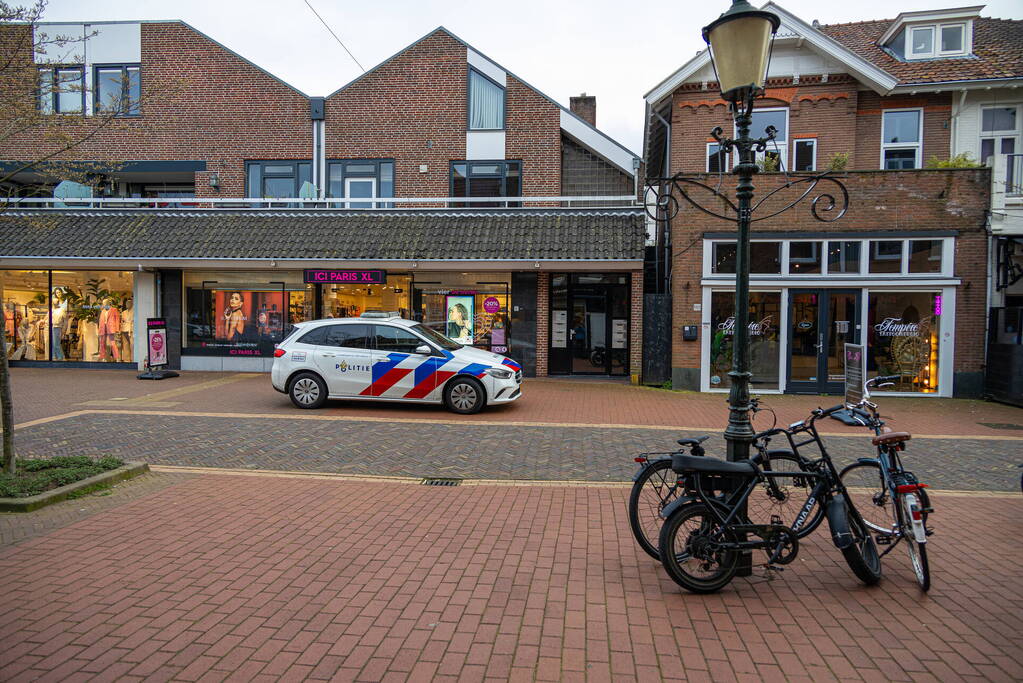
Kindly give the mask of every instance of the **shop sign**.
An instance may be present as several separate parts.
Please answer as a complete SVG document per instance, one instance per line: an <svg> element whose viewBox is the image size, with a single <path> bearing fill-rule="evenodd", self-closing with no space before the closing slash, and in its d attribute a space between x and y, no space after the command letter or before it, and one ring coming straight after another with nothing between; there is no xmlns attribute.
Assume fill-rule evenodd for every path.
<svg viewBox="0 0 1023 683"><path fill-rule="evenodd" d="M327 269L305 269L304 274L304 282L308 284L322 283L361 284L386 284L386 271L378 269L345 270Z"/></svg>
<svg viewBox="0 0 1023 683"><path fill-rule="evenodd" d="M496 313L500 311L500 302L496 297L490 296L485 299L483 303L483 308L485 312L491 314Z"/></svg>
<svg viewBox="0 0 1023 683"><path fill-rule="evenodd" d="M875 330L880 336L893 337L917 337L920 333L920 323L903 323L901 318L890 317L873 326Z"/></svg>
<svg viewBox="0 0 1023 683"><path fill-rule="evenodd" d="M769 315L760 321L751 321L748 325L749 333L753 336L762 336L770 333L772 316ZM734 334L735 321L734 316L731 316L717 326L719 330L723 331L726 334Z"/></svg>
<svg viewBox="0 0 1023 683"><path fill-rule="evenodd" d="M151 369L155 367L163 367L168 364L167 353L167 324L165 318L147 318L147 367Z"/></svg>
<svg viewBox="0 0 1023 683"><path fill-rule="evenodd" d="M856 405L863 399L865 352L863 345L845 343L844 348L845 382L845 404L850 405Z"/></svg>

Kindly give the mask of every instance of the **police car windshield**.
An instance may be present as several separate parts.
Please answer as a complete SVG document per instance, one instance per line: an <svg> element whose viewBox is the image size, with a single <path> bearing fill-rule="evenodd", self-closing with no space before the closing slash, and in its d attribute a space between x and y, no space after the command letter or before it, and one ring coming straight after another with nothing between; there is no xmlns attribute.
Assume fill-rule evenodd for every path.
<svg viewBox="0 0 1023 683"><path fill-rule="evenodd" d="M444 349L450 351L461 349L462 345L455 342L432 329L421 324L417 324L411 328L430 341Z"/></svg>

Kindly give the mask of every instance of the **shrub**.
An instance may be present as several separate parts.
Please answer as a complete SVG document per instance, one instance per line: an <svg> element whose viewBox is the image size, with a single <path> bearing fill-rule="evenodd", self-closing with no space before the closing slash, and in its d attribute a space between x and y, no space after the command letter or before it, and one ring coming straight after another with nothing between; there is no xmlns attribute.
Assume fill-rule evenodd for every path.
<svg viewBox="0 0 1023 683"><path fill-rule="evenodd" d="M848 164L850 156L849 152L837 152L831 156L828 166L828 170L837 171L845 170Z"/></svg>
<svg viewBox="0 0 1023 683"><path fill-rule="evenodd" d="M925 168L930 169L969 168L980 168L982 164L973 160L969 153L964 152L946 159L941 159L935 155L930 157L925 164Z"/></svg>
<svg viewBox="0 0 1023 683"><path fill-rule="evenodd" d="M39 494L48 490L76 482L119 467L124 464L121 460L108 456L93 460L87 456L58 456L46 459L19 459L17 463L18 472L14 475L0 474L0 497L27 497Z"/></svg>

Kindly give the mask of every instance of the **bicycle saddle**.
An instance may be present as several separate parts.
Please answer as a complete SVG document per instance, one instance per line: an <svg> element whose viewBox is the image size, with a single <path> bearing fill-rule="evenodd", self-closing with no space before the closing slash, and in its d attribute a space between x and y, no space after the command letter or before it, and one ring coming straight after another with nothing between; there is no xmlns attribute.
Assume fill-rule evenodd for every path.
<svg viewBox="0 0 1023 683"><path fill-rule="evenodd" d="M755 467L748 459L736 462L730 462L714 458L676 454L672 458L672 468L676 473L697 472L720 474L730 474L751 476L756 473Z"/></svg>
<svg viewBox="0 0 1023 683"><path fill-rule="evenodd" d="M876 446L881 445L888 445L900 443L910 440L912 438L910 433L906 432L886 432L872 438L872 444Z"/></svg>
<svg viewBox="0 0 1023 683"><path fill-rule="evenodd" d="M682 446L696 446L709 439L711 435L705 435L698 438L688 438L680 439L676 442Z"/></svg>

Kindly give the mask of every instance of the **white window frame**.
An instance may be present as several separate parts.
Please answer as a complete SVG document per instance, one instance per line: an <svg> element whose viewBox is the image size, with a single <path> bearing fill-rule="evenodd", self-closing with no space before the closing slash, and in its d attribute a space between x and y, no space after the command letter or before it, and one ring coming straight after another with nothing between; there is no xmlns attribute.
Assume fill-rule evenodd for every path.
<svg viewBox="0 0 1023 683"><path fill-rule="evenodd" d="M939 23L911 25L906 27L906 33L904 54L907 61L911 61L968 55L972 53L972 21L951 21ZM962 31L962 49L945 51L941 50L941 34L944 28L959 27ZM932 42L931 51L924 53L914 53L912 49L913 45L913 32L921 30L930 30L932 34Z"/></svg>
<svg viewBox="0 0 1023 683"><path fill-rule="evenodd" d="M817 171L817 138L797 138L792 140L792 172L800 172L795 167L797 156L796 147L801 143L812 143L813 151L811 168L802 170L805 172Z"/></svg>
<svg viewBox="0 0 1023 683"><path fill-rule="evenodd" d="M832 238L825 241L823 254L822 275L844 277L855 277L860 276L864 273L865 255L866 247L863 240L851 239L838 239ZM846 242L858 242L860 245L858 262L856 271L830 273L829 266L828 257L830 253L830 244L835 243L841 244Z"/></svg>
<svg viewBox="0 0 1023 683"><path fill-rule="evenodd" d="M378 188L377 179L373 177L367 176L361 177L356 176L352 177L346 177L344 183L345 192L344 203L345 208L376 208L380 205L372 200L376 199L378 194ZM351 198L351 183L362 183L369 182L372 184L372 192L370 198ZM368 207L353 207L352 204L366 204L371 205Z"/></svg>
<svg viewBox="0 0 1023 683"><path fill-rule="evenodd" d="M1015 153L1020 154L1023 150L1020 145L1021 139L1021 127L1023 127L1023 109L1018 102L1014 103L1010 102L1004 103L991 102L980 105L979 127L978 159L980 163L985 163L983 156L983 141L988 140L994 141L994 155L1000 155L1000 141L1006 138L1015 138ZM983 112L992 109L1007 109L1013 107L1016 111L1016 129L1006 129L987 131L983 130Z"/></svg>
<svg viewBox="0 0 1023 683"><path fill-rule="evenodd" d="M922 107L915 108L903 108L883 109L881 115L881 137L880 170L886 170L885 155L888 150L893 151L911 149L915 150L915 156L914 169L922 168L924 111ZM885 138L885 115L889 113L906 112L918 112L918 141L914 143L886 143Z"/></svg>
<svg viewBox="0 0 1023 683"><path fill-rule="evenodd" d="M710 150L711 147L718 147L720 152L721 145L716 142L707 142L705 150L705 173L717 173L710 170L709 161L711 153ZM727 169L732 168L731 150L725 151L725 163L721 172L727 172Z"/></svg>
<svg viewBox="0 0 1023 683"><path fill-rule="evenodd" d="M780 154L781 158L781 165L779 170L789 170L788 159L788 145L791 135L790 128L791 124L790 119L790 108L782 106L780 107L769 107L757 108L753 110L753 114L776 111L785 111L785 120L786 138L768 142L764 152L757 152L755 158L758 161L764 158L765 155L770 152L776 152ZM764 131L756 131L751 128L750 135L755 138L762 136ZM732 160L732 166L738 163L738 158L736 154ZM733 125L734 133L737 138L738 135L738 129Z"/></svg>

